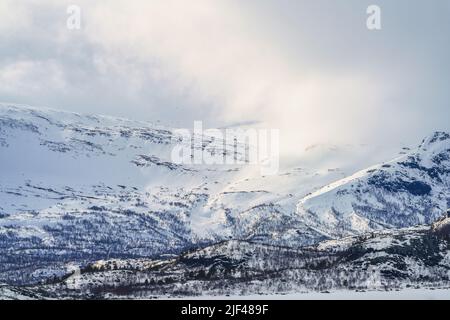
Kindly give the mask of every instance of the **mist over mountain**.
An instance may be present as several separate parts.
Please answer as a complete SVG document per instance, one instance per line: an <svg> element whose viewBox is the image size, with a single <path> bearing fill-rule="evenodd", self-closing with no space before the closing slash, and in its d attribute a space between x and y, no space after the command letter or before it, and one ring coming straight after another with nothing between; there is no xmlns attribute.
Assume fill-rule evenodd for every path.
<svg viewBox="0 0 450 320"><path fill-rule="evenodd" d="M348 283L321 284L322 271L333 261L341 261L344 251L345 262L332 269L337 274L347 268L356 274L371 275L355 261L370 261L363 257L374 253L365 245L369 239L379 240L388 256L382 268L376 263L379 284L366 288L381 288L388 278L401 287L422 277L423 271L411 270L401 276L393 271L387 279L384 270L398 250L408 250L400 259L412 259L435 276L426 283L441 286L447 283L448 230L443 226L429 238L430 226L444 215L450 202L450 134L438 131L425 138L417 148L404 148L393 153L392 159L373 166L374 159L367 156L377 148L368 146L313 146L305 151L302 165L285 167L276 175L263 177L258 169L248 164L225 165L182 165L171 162L171 152L174 146L174 129L157 123L143 122L105 116L89 115L0 103L0 281L9 285L1 289L9 295L35 294L33 286L52 282L46 289L50 295L92 296L92 291L85 286L94 278L110 290L116 288L110 281L124 282L144 295L160 295L155 283L167 283L170 294L181 294L170 284L200 280L200 287L213 294L236 293L243 283L255 277L263 281L248 292L258 291L265 286L267 293L296 291L295 286L280 286L280 279L286 271L294 280L310 276L311 282L305 283L301 290L319 290L350 287ZM224 274L234 279L233 290L218 291L202 282ZM107 261L137 271L136 278L124 280L121 272L116 277L105 273L109 267L98 261ZM214 153L212 141L206 136L203 144L194 146ZM74 268L82 271L82 278L69 285ZM431 246L422 258L421 243ZM345 154L354 154L353 162L345 163ZM185 287L183 294L195 294L195 288ZM394 241L407 241L408 245L398 244L392 249ZM260 278L273 273L277 276L267 278L267 283ZM318 272L305 272L323 264ZM213 255L206 248L216 248ZM365 162L368 167L359 171ZM313 160L326 159L321 163Z"/></svg>
<svg viewBox="0 0 450 320"><path fill-rule="evenodd" d="M434 222L450 205L450 134L443 132L437 132L423 140L419 146L392 160L370 167L351 176L335 182L307 196L300 201L297 210L310 225L333 237L370 231L375 229L396 228Z"/></svg>

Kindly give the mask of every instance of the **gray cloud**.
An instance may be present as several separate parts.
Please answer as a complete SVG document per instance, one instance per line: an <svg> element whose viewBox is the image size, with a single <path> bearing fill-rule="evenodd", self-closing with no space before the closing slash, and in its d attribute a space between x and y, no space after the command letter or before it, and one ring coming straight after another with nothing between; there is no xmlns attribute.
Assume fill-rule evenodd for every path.
<svg viewBox="0 0 450 320"><path fill-rule="evenodd" d="M424 1L328 1L251 0L247 1L121 1L75 1L82 8L82 30L70 31L66 28L66 7L74 1L17 1L3 0L0 6L1 19L0 24L0 100L73 110L116 115L139 119L160 120L171 125L192 126L192 120L199 119L214 127L234 122L261 121L264 125L281 129L283 150L303 150L304 146L315 142L413 144L433 130L449 130L450 36L450 1L441 0L431 3ZM365 26L367 5L377 3L382 9L382 31L368 31Z"/></svg>

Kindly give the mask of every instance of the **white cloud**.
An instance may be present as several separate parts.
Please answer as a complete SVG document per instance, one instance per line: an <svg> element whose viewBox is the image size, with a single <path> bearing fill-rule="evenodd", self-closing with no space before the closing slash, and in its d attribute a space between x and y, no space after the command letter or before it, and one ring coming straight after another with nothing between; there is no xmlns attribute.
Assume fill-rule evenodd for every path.
<svg viewBox="0 0 450 320"><path fill-rule="evenodd" d="M10 33L30 27L32 21L31 14L23 4L18 3L18 1L10 0L2 0L0 3L0 31L1 35L6 35Z"/></svg>
<svg viewBox="0 0 450 320"><path fill-rule="evenodd" d="M27 95L32 94L42 94L46 92L52 92L65 89L65 84L64 73L59 64L53 61L40 61L25 60L21 61L16 61L10 64L5 65L0 68L0 93L7 94L18 94L22 93Z"/></svg>
<svg viewBox="0 0 450 320"><path fill-rule="evenodd" d="M135 118L160 119L186 126L191 125L194 119L203 120L212 125L259 120L267 126L281 129L282 141L285 150L303 150L304 145L317 142L360 142L371 139L380 141L395 134L416 140L431 129L441 129L449 110L436 107L436 114L426 111L420 104L432 95L436 105L447 98L442 84L448 77L433 65L437 60L435 54L448 52L448 46L436 47L422 53L422 59L418 59L415 40L402 37L402 20L389 20L398 5L380 3L386 19L383 30L375 36L367 33L365 7L358 2L352 2L353 6L335 3L326 5L338 8L336 16L330 16L327 10L320 11L312 2L302 1L293 3L264 1L204 0L189 1L123 0L98 1L86 0L68 1L64 0L16 1L5 0L0 3L0 14L8 16L0 22L0 40L5 44L0 55L0 95L29 104L45 104L84 111L114 114ZM66 28L66 6L77 3L82 9L82 29L71 31ZM425 115L434 117L421 127ZM440 86L429 86L430 80L438 82Z"/></svg>
<svg viewBox="0 0 450 320"><path fill-rule="evenodd" d="M286 146L293 150L291 142L299 146L298 150L313 139L322 140L338 137L347 140L362 118L370 115L367 110L361 112L360 105L369 105L368 96L376 96L380 94L368 79L352 70L336 72L319 69L311 75L309 63L298 56L296 61L289 60L278 47L255 26L253 17L244 15L234 1L201 1L189 2L172 0L163 2L147 1L135 1L125 7L125 1L115 1L113 6L98 6L87 11L89 13L86 34L93 43L101 44L108 57L114 57L114 61L126 61L130 59L141 61L143 67L148 67L147 72L163 75L175 95L180 87L190 93L201 106L208 105L217 117L224 121L257 120L262 121L268 126L282 129ZM345 117L353 117L352 130L344 126L339 120ZM111 64L111 68L116 68L116 64Z"/></svg>

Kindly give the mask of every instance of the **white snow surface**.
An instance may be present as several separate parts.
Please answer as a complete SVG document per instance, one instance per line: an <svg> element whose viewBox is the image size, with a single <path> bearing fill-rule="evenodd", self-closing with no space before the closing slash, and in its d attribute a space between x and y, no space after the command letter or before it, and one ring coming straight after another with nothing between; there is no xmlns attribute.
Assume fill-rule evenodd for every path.
<svg viewBox="0 0 450 320"><path fill-rule="evenodd" d="M176 246L177 237L198 241L204 239L251 238L258 237L262 234L271 241L286 243L309 243L321 235L305 227L296 212L296 203L309 193L331 182L345 177L346 173L339 169L290 167L273 176L261 176L259 168L248 165L213 166L203 165L174 165L170 157L174 144L173 129L157 124L97 115L86 115L43 108L5 104L0 104L0 218L0 233L13 232L16 237L25 238L36 237L48 244L59 244L50 228L67 228L70 221L93 220L92 215L102 214L101 219L111 226L130 223L128 214L134 213L135 218L143 217L157 225L159 231L169 238L169 244ZM148 233L154 231L142 229L142 241L155 241ZM184 232L173 231L173 220L177 226L184 225ZM123 237L120 231L116 236Z"/></svg>
<svg viewBox="0 0 450 320"><path fill-rule="evenodd" d="M400 228L433 222L445 212L450 201L450 134L442 132L436 132L422 142L418 147L395 159L370 167L338 181L332 183L308 195L299 201L297 205L297 211L308 226L332 238L336 238L390 228Z"/></svg>

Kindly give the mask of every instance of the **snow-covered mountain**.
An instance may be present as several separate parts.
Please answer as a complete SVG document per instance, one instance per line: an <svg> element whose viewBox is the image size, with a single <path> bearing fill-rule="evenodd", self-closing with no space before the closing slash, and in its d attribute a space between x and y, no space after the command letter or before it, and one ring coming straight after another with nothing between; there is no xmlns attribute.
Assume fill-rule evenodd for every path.
<svg viewBox="0 0 450 320"><path fill-rule="evenodd" d="M20 297L57 298L93 298L108 299L197 296L201 294L207 296L268 295L333 290L365 290L388 291L409 288L450 288L450 217L443 217L437 222L430 226L423 225L404 229L375 232L359 236L321 242L314 246L298 248L281 247L234 240L222 242L196 250L192 250L175 257L155 260L143 259L115 259L92 262L84 268L76 270L46 284L21 288L0 286L0 293L11 298Z"/></svg>
<svg viewBox="0 0 450 320"><path fill-rule="evenodd" d="M321 189L303 198L297 206L297 211L307 225L324 234L333 238L362 233L375 230L413 226L419 224L432 222L448 209L450 203L450 134L443 132L437 132L427 138L415 149L391 161L379 164L328 185Z"/></svg>
<svg viewBox="0 0 450 320"><path fill-rule="evenodd" d="M342 177L343 173L338 170L311 170L304 168L294 168L273 176L261 176L258 169L247 165L215 166L198 165L184 166L173 163L170 157L174 141L173 130L159 125L103 116L83 115L46 109L0 104L0 247L0 281L28 282L65 272L65 263L89 261L114 257L118 258L149 257L161 254L177 253L192 246L233 238L292 245L311 243L321 239L322 235L305 227L295 212L295 203L309 192ZM207 136L203 144L195 147L210 150Z"/></svg>
<svg viewBox="0 0 450 320"><path fill-rule="evenodd" d="M260 246L284 247L293 250L325 240L379 230L406 227L432 222L446 210L449 203L449 134L437 133L426 139L419 148L397 158L349 176L352 166L343 168L329 167L334 161L326 161L319 168L305 165L286 168L273 176L261 176L259 168L247 164L222 166L206 165L181 165L172 162L170 155L177 140L173 129L153 123L134 121L106 116L84 115L41 108L0 104L0 282L11 284L29 284L64 276L70 269L86 266L93 261L117 259L128 261L139 259L165 259L178 255L185 250L208 246L230 240ZM203 142L193 147L212 153L216 151L211 137L204 137ZM323 152L316 149L304 159L310 160ZM233 146L227 146L226 152L234 152ZM355 167L359 167L368 160L361 161ZM343 152L338 152L341 163Z"/></svg>

